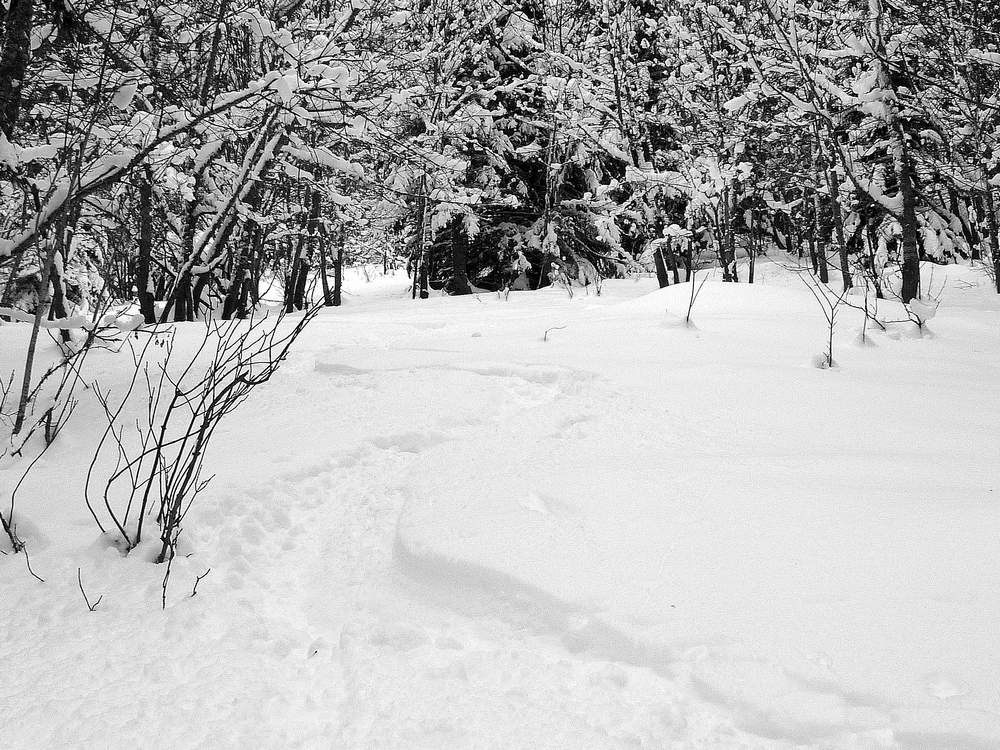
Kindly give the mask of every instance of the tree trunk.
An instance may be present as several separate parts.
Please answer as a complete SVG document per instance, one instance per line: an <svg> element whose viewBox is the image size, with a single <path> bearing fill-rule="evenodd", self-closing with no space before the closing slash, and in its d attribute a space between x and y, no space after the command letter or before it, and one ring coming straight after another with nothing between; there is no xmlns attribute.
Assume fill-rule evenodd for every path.
<svg viewBox="0 0 1000 750"><path fill-rule="evenodd" d="M208 271L197 275L197 281L194 283L191 294L191 319L195 320L200 313L204 301L205 305L206 315L211 312L211 305L205 301L206 289L210 290L209 286L213 278L213 271Z"/></svg>
<svg viewBox="0 0 1000 750"><path fill-rule="evenodd" d="M818 273L821 284L829 284L828 265L826 255L826 239L823 224L822 198L820 193L821 173L825 171L822 162L822 155L819 148L819 137L817 132L813 153L813 172L814 184L813 197L814 219L813 235L814 243L814 268L818 267Z"/></svg>
<svg viewBox="0 0 1000 750"><path fill-rule="evenodd" d="M952 214L959 219L962 227L963 235L970 249L971 260L981 260L980 238L974 224L970 220L967 201L959 195L955 187L949 184L948 188L950 209Z"/></svg>
<svg viewBox="0 0 1000 750"><path fill-rule="evenodd" d="M990 242L988 224L986 217L986 211L984 198L983 194L976 192L971 195L971 208L974 212L974 217L970 213L970 223L975 229L975 233L979 240L979 254L982 258L982 253L987 250Z"/></svg>
<svg viewBox="0 0 1000 750"><path fill-rule="evenodd" d="M318 190L311 195L309 211L301 225L306 234L300 234L295 249L291 273L285 292L285 308L287 313L305 308L305 292L309 273L311 269L310 254L313 236L318 230L318 225L320 206L320 198Z"/></svg>
<svg viewBox="0 0 1000 750"><path fill-rule="evenodd" d="M901 298L904 303L919 297L920 277L918 236L916 212L916 197L913 185L912 165L901 124L897 121L893 129L895 143L893 147L902 202L902 215L900 220L902 229L902 281Z"/></svg>
<svg viewBox="0 0 1000 750"><path fill-rule="evenodd" d="M414 275L413 284L413 295L415 299L419 292L420 300L429 298L428 287L428 272L427 268L430 245L432 240L431 221L431 210L428 181L426 173L421 182L420 193L418 200L418 214L419 222L415 252L410 255L415 262L413 268Z"/></svg>
<svg viewBox="0 0 1000 750"><path fill-rule="evenodd" d="M678 258L676 252L674 249L672 240L667 239L667 246L669 250L668 265L669 269L672 273L674 285L680 283Z"/></svg>
<svg viewBox="0 0 1000 750"><path fill-rule="evenodd" d="M309 264L306 258L305 238L300 235L291 255L291 268L285 284L284 297L285 312L290 314L294 311L303 309L305 284L309 269Z"/></svg>
<svg viewBox="0 0 1000 750"><path fill-rule="evenodd" d="M831 208L833 215L838 244L838 250L843 286L845 292L854 286L850 268L849 255L839 195L839 183L835 169L831 169L826 172L831 201Z"/></svg>
<svg viewBox="0 0 1000 750"><path fill-rule="evenodd" d="M460 225L460 221L454 221L451 233L451 245L453 265L452 275L445 287L446 294L455 295L464 295L473 293L468 277L467 268L467 245L465 236Z"/></svg>
<svg viewBox="0 0 1000 750"><path fill-rule="evenodd" d="M239 253L234 263L229 285L224 298L222 312L222 319L227 320L237 316L240 301L242 297L247 275L246 268L246 256L250 249L249 247Z"/></svg>
<svg viewBox="0 0 1000 750"><path fill-rule="evenodd" d="M321 241L318 249L320 261L320 277L324 306L333 306L333 299L328 276L328 261L325 243Z"/></svg>
<svg viewBox="0 0 1000 750"><path fill-rule="evenodd" d="M62 319L69 317L65 297L65 285L63 272L66 255L67 242L59 242L57 251L52 264L50 280L52 289L52 294L48 317L49 320ZM60 329L60 339L67 344L71 339L70 331L66 329Z"/></svg>
<svg viewBox="0 0 1000 750"><path fill-rule="evenodd" d="M38 336L41 327L41 323L47 313L50 299L49 291L53 265L59 248L59 241L54 236L50 241L50 245L45 257L39 277L38 302L36 307L26 355L18 407L11 435L19 434L24 424L31 390L31 379ZM60 220L56 226L56 231L61 233L63 229L63 224Z"/></svg>
<svg viewBox="0 0 1000 750"><path fill-rule="evenodd" d="M192 287L190 271L183 270L175 288L173 297L174 311L174 322L187 322L193 320ZM166 315L167 309L164 312Z"/></svg>
<svg viewBox="0 0 1000 750"><path fill-rule="evenodd" d="M293 305L296 310L303 310L306 306L306 288L311 265L304 256L300 262L298 271L293 289Z"/></svg>
<svg viewBox="0 0 1000 750"><path fill-rule="evenodd" d="M313 245L313 253L319 257L319 277L321 285L324 306L332 306L333 302L328 275L328 266L326 233L320 224L321 196L318 190L314 190L311 197L311 203L309 224L310 240Z"/></svg>
<svg viewBox="0 0 1000 750"><path fill-rule="evenodd" d="M193 312L189 309L194 306L188 304L191 297L191 276L188 264L193 261L195 236L197 223L197 210L200 203L199 195L202 184L202 176L200 172L195 177L193 189L194 199L187 202L182 240L182 251L178 262L179 266L171 295L160 315L159 322L163 323L167 321L172 309L174 314L174 322L182 322L193 320Z"/></svg>
<svg viewBox="0 0 1000 750"><path fill-rule="evenodd" d="M418 273L418 290L420 299L429 299L429 277L428 273L426 253L422 253L422 255Z"/></svg>
<svg viewBox="0 0 1000 750"><path fill-rule="evenodd" d="M990 240L991 258L994 268L994 278L997 291L1000 294L1000 237L998 237L998 225L995 205L991 186L987 181L985 195L987 224L989 229Z"/></svg>
<svg viewBox="0 0 1000 750"><path fill-rule="evenodd" d="M655 267L659 288L664 288L669 286L669 278L665 262L662 251L662 245L656 247L653 254Z"/></svg>
<svg viewBox="0 0 1000 750"><path fill-rule="evenodd" d="M344 248L343 228L338 234L338 241L336 249L336 255L333 259L334 269L334 282L332 298L332 304L335 306L340 306L342 302L342 279Z"/></svg>
<svg viewBox="0 0 1000 750"><path fill-rule="evenodd" d="M877 299L883 299L884 295L881 286L879 274L878 270L875 265L875 261L877 252L877 237L875 225L870 221L866 221L865 226L867 231L865 232L868 247L867 262L868 272L875 289Z"/></svg>
<svg viewBox="0 0 1000 750"><path fill-rule="evenodd" d="M138 221L139 225L138 252L135 275L135 283L140 310L146 324L156 323L154 300L150 275L150 269L153 240L153 209L151 175L150 167L146 165L139 183L139 192Z"/></svg>
<svg viewBox="0 0 1000 750"><path fill-rule="evenodd" d="M431 209L430 200L427 196L426 184L422 189L423 195L420 200L420 233L417 266L414 278L414 290L420 294L420 299L426 299L431 295L427 290L428 275L426 270L429 259L432 238L431 229Z"/></svg>
<svg viewBox="0 0 1000 750"><path fill-rule="evenodd" d="M722 226L718 228L718 238L719 258L723 273L723 282L737 281L735 273L735 253L730 241L731 233L730 196L731 192L728 184L723 190L721 198L723 212L722 221Z"/></svg>

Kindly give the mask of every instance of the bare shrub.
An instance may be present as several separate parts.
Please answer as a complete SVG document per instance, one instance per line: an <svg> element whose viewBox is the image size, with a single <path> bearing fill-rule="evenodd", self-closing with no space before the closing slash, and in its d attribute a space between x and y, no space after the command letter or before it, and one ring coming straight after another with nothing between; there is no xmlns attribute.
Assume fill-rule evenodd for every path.
<svg viewBox="0 0 1000 750"><path fill-rule="evenodd" d="M169 562L174 557L188 510L212 478L204 473L206 453L220 423L244 402L253 390L274 375L290 348L320 308L314 306L288 328L285 313L248 319L205 322L204 333L195 352L179 365L175 360L176 328L161 329L141 345L130 344L135 367L132 379L117 405L112 405L111 390L95 389L108 421L88 470L85 493L87 505L102 532L114 534L126 552L143 542L149 517L155 518L159 541L155 562ZM124 417L133 398L144 401L144 418L130 425ZM110 448L113 453L113 466L98 483L100 460ZM97 494L108 522L103 522L96 508L93 486L98 484ZM156 362L151 355L154 349L163 351Z"/></svg>

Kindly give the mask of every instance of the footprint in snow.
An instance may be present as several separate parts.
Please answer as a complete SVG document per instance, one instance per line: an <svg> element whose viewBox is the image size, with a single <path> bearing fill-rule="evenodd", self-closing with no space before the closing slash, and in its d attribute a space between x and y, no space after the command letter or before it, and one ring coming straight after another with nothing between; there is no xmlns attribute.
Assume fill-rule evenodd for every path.
<svg viewBox="0 0 1000 750"><path fill-rule="evenodd" d="M371 438L369 442L377 448L389 451L393 450L404 453L418 454L425 450L430 449L445 442L449 439L442 434L434 433L405 432Z"/></svg>
<svg viewBox="0 0 1000 750"><path fill-rule="evenodd" d="M932 696L940 700L946 700L952 698L959 697L969 694L969 689L965 684L946 675L939 673L932 673L924 676L924 686L927 693Z"/></svg>
<svg viewBox="0 0 1000 750"><path fill-rule="evenodd" d="M552 514L544 500L539 495L534 492L529 492L527 496L521 500L520 505L527 510L536 513L547 516Z"/></svg>

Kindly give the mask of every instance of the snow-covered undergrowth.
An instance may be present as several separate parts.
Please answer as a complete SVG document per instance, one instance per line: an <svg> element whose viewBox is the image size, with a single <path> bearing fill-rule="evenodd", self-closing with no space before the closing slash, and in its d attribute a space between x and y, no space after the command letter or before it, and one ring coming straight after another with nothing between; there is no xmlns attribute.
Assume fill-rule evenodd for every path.
<svg viewBox="0 0 1000 750"><path fill-rule="evenodd" d="M1000 747L1000 639L1000 519L996 488L1000 402L991 391L1000 371L1000 303L985 281L964 268L948 268L943 304L922 336L911 322L867 327L865 346L858 339L863 315L847 307L838 318L833 370L812 366L826 345L826 324L814 299L788 272L764 265L754 286L708 282L695 305L692 327L682 325L690 293L687 284L655 292L651 280L606 282L601 298L550 291L411 302L403 278L349 282L343 308L325 312L308 329L279 373L221 428L206 464L217 476L191 512L163 611L159 610L163 569L103 543L82 501L82 482L103 417L86 393L70 424L18 493L18 524L43 585L29 576L18 556L0 556L0 638L4 651L0 696L0 747L12 749L85 747L324 748L794 748L961 750ZM109 386L129 377L126 357L97 352L87 365ZM22 327L0 326L1 371L15 367ZM0 476L4 504L24 465L4 464ZM883 301L879 316L902 320L902 307ZM88 597L102 602L90 613L79 589L78 570ZM198 335L197 324L181 327L178 337Z"/></svg>

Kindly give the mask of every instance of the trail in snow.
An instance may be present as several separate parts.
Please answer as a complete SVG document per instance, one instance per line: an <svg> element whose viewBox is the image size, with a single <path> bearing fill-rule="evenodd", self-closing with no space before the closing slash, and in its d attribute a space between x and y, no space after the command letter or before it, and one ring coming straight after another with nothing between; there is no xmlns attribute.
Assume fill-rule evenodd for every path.
<svg viewBox="0 0 1000 750"><path fill-rule="evenodd" d="M569 654L546 623L516 604L504 608L485 590L478 597L467 590L452 590L439 581L413 578L411 569L393 554L403 495L391 485L402 480L419 454L411 435L392 447L393 438L375 441L384 445L356 459L355 471L324 473L288 488L301 502L311 495L320 501L332 490L350 499L333 518L321 501L315 506L320 517L311 536L318 554L302 569L306 621L336 640L317 649L338 668L343 694L331 713L339 717L330 739L331 746L432 748L455 747L668 747L683 741L685 747L753 747L718 712L686 696L676 686L651 671ZM356 486L359 472L374 481Z"/></svg>

